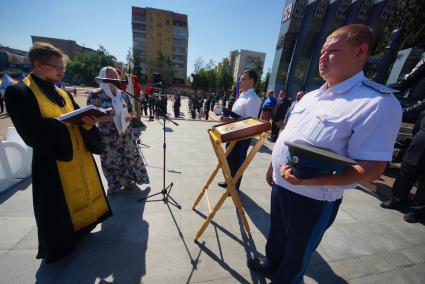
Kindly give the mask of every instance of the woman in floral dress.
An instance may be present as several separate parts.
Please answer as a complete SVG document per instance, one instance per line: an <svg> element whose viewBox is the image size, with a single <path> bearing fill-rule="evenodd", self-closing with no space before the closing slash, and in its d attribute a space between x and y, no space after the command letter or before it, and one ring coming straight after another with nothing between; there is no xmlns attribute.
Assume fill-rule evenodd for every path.
<svg viewBox="0 0 425 284"><path fill-rule="evenodd" d="M132 118L132 107L128 96L114 85L106 83L100 83L100 89L90 94L87 101L87 105L94 105L103 108L112 108L114 115L109 118L99 123L99 130L104 150L100 156L101 160L102 169L108 183L108 195L112 195L122 190L131 190L139 187L135 184L149 184L149 179L148 174L144 164L142 156L132 135L132 128L129 123ZM118 74L113 67L103 67L98 76L102 78L118 79Z"/></svg>

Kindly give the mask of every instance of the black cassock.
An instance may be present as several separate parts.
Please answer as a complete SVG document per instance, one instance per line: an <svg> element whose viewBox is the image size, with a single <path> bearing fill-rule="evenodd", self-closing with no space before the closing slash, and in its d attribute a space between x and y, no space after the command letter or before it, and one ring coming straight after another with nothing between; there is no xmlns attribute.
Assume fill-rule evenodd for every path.
<svg viewBox="0 0 425 284"><path fill-rule="evenodd" d="M74 160L76 154L73 148L73 138L65 124L53 118L43 118L39 102L34 92L25 83L21 82L8 88L5 97L8 112L17 131L23 139L25 143L33 148L32 174L33 204L38 233L39 248L37 258L44 258L47 264L70 254L74 248L79 235L89 232L100 222L112 215L102 184L96 183L96 195L93 194L93 186L86 190L87 196L72 196L76 189L81 191L81 185L69 183L69 179L79 180L77 176L66 177L66 173L60 170L58 163ZM100 137L96 126L88 130L77 124L84 144L85 150L97 154L101 152ZM49 100L62 107L65 102L52 83L40 79L30 74L33 85L37 85L41 91ZM86 211L73 210L76 202L90 207L92 219L86 218L87 214L79 214ZM90 201L90 196L96 196L97 200L101 200L103 206L101 211L95 212L93 205L96 201ZM94 173L87 180L92 181L101 178L94 163L94 170L92 166L89 172ZM74 109L79 108L70 95L69 96ZM64 183L64 177L68 179L68 183ZM88 159L94 160L91 154ZM80 187L79 189L72 188L73 186ZM73 204L69 203L71 197Z"/></svg>

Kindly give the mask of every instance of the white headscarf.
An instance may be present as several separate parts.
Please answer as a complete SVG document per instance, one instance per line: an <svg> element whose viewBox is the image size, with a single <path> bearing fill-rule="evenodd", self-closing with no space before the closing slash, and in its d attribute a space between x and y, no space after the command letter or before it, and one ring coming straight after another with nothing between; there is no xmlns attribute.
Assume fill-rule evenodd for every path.
<svg viewBox="0 0 425 284"><path fill-rule="evenodd" d="M116 96L112 92L109 83L105 83L99 82L99 86L112 101L112 106L114 110L115 114L114 119L113 119L119 134L123 134L130 123L125 120L128 116L128 110L126 105L122 96L122 91L118 88L116 88ZM100 70L99 77L102 78L107 78L107 70L109 69L116 73L118 79L119 75L112 67L104 67Z"/></svg>

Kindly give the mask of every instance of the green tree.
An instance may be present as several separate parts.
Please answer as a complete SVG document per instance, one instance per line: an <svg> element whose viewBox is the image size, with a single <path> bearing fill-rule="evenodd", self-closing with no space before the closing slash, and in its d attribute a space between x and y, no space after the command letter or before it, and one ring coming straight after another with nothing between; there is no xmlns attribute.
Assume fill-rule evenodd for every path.
<svg viewBox="0 0 425 284"><path fill-rule="evenodd" d="M141 57L139 53L135 50L133 48L133 74L135 74L141 81L142 79L142 74L141 61Z"/></svg>
<svg viewBox="0 0 425 284"><path fill-rule="evenodd" d="M127 67L123 69L127 69L128 74L133 72L134 62L133 58L133 54L130 48L127 53L126 59L127 61L126 67L127 65Z"/></svg>
<svg viewBox="0 0 425 284"><path fill-rule="evenodd" d="M115 57L109 54L103 46L100 46L99 49L94 52L90 53L82 53L77 56L72 60L69 61L67 68L68 72L71 77L74 84L83 85L94 86L96 85L94 79L98 75L101 68L107 66L114 66L114 67L118 65L117 61Z"/></svg>
<svg viewBox="0 0 425 284"><path fill-rule="evenodd" d="M201 70L202 69L204 68L204 63L201 57L198 57L195 62L194 65L194 74L198 74Z"/></svg>
<svg viewBox="0 0 425 284"><path fill-rule="evenodd" d="M382 57L384 54L384 48L388 45L392 33L395 29L400 28L400 23L402 27L400 35L400 39L396 47L395 54L401 50L409 48L416 47L424 49L425 47L425 16L423 12L425 8L425 1L410 0L406 11L404 15L404 22L401 23L401 17L406 6L407 0L398 0L394 7L396 7L385 26L382 33L376 34L377 43L373 52L373 56ZM365 69L366 77L373 77L378 68L377 64L367 64ZM392 67L389 67L387 71L387 76L388 76Z"/></svg>
<svg viewBox="0 0 425 284"><path fill-rule="evenodd" d="M191 74L192 79L191 82L192 89L197 93L197 90L200 89L203 84L202 80L203 80L202 76L200 75L201 69L202 71L204 67L202 66L204 65L203 61L201 57L198 57L195 62L194 65L194 73Z"/></svg>
<svg viewBox="0 0 425 284"><path fill-rule="evenodd" d="M425 1L418 1L410 0L408 7L406 11L405 18L402 29L401 38L400 43L399 50L414 47L425 49ZM391 17L385 29L384 33L387 40L394 29L399 26L401 15L406 4L406 0L400 0L399 3L398 8L394 14ZM383 45L387 44L387 41L383 41Z"/></svg>
<svg viewBox="0 0 425 284"><path fill-rule="evenodd" d="M205 88L206 92L210 91L211 92L216 92L217 82L217 76L215 68L214 69L215 64L213 60L210 60L205 67L205 71L204 69L206 79L206 83L207 83L204 88Z"/></svg>
<svg viewBox="0 0 425 284"><path fill-rule="evenodd" d="M223 92L223 93L232 86L233 82L233 77L230 66L230 63L227 58L225 59L224 59L222 64L217 67L217 91L219 92Z"/></svg>
<svg viewBox="0 0 425 284"><path fill-rule="evenodd" d="M162 54L162 52L159 52L156 66L155 67L155 72L159 73L161 76L163 84L168 85L172 84L173 74L173 65L171 60L167 55L167 57Z"/></svg>

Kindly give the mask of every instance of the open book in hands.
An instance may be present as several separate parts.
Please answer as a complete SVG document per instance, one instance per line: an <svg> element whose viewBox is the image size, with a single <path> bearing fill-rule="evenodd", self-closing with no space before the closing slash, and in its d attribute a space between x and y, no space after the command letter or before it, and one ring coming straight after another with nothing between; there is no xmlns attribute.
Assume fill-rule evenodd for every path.
<svg viewBox="0 0 425 284"><path fill-rule="evenodd" d="M102 117L100 116L112 115L112 108L105 109L103 108L97 107L93 105L88 105L88 106L81 108L65 114L57 118L61 121L78 124L82 124L83 123L82 118L87 116Z"/></svg>
<svg viewBox="0 0 425 284"><path fill-rule="evenodd" d="M229 117L233 119L237 119L241 118L241 116L231 110L227 108L223 107L222 110L223 116L225 117Z"/></svg>

